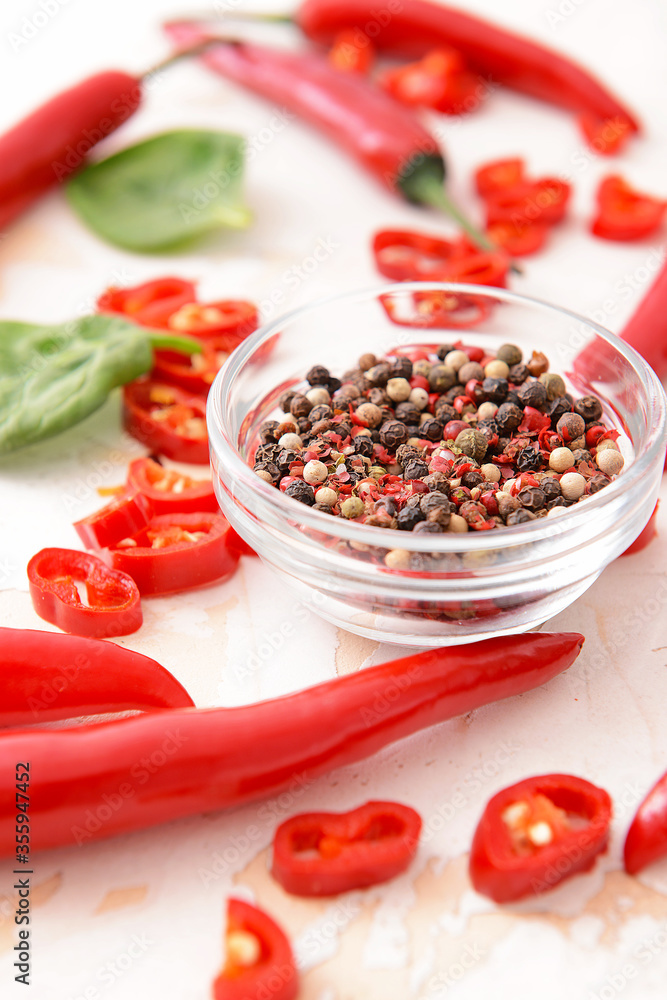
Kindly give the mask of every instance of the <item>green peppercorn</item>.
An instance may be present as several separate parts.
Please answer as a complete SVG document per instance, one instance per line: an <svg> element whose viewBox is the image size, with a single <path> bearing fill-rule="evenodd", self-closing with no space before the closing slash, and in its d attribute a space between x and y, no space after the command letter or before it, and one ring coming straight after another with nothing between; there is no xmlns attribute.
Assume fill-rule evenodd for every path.
<svg viewBox="0 0 667 1000"><path fill-rule="evenodd" d="M488 447L488 440L484 434L472 428L460 432L456 437L455 444L463 453L479 462L483 459L486 454Z"/></svg>
<svg viewBox="0 0 667 1000"><path fill-rule="evenodd" d="M508 343L500 346L497 351L496 354L497 359L503 361L510 367L521 363L523 356L521 349L516 345Z"/></svg>
<svg viewBox="0 0 667 1000"><path fill-rule="evenodd" d="M357 517L364 513L365 507L361 499L357 497L348 497L341 505L340 509L342 516L349 519Z"/></svg>

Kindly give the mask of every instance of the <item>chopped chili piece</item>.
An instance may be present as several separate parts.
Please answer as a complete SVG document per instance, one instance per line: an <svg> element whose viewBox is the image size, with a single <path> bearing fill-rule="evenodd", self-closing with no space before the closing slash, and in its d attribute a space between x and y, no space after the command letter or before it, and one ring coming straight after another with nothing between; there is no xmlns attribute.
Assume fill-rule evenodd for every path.
<svg viewBox="0 0 667 1000"><path fill-rule="evenodd" d="M231 350L235 346L258 326L258 311L253 303L243 300L221 300L209 303L190 302L183 305L169 316L168 328L174 331L204 338L210 337L214 338L230 337L228 341L219 340L218 343L227 345L227 349Z"/></svg>
<svg viewBox="0 0 667 1000"><path fill-rule="evenodd" d="M225 965L213 984L213 997L217 1000L248 1000L252 998L269 997L273 1000L294 1000L299 990L299 976L289 940L275 921L262 910L244 901L232 898L227 903L226 950Z"/></svg>
<svg viewBox="0 0 667 1000"><path fill-rule="evenodd" d="M605 177L600 184L597 194L597 214L591 225L591 230L594 235L608 240L629 241L642 238L653 233L662 225L667 207L667 201L636 191L619 175Z"/></svg>
<svg viewBox="0 0 667 1000"><path fill-rule="evenodd" d="M525 180L525 161L521 158L510 158L488 162L476 169L474 176L477 193L483 198L500 191L504 191L517 186Z"/></svg>
<svg viewBox="0 0 667 1000"><path fill-rule="evenodd" d="M421 818L415 810L395 802L371 802L345 813L308 813L294 816L279 826L274 836L272 874L287 892L301 896L328 896L386 881L405 870L416 852L421 828Z"/></svg>
<svg viewBox="0 0 667 1000"><path fill-rule="evenodd" d="M339 32L333 41L329 54L329 62L337 69L348 72L355 72L363 74L368 73L375 59L375 53L374 48L367 35L361 32L350 30Z"/></svg>
<svg viewBox="0 0 667 1000"><path fill-rule="evenodd" d="M532 223L539 222L551 225L559 222L563 219L571 191L570 185L558 178L545 177L535 181L523 181L514 186L491 192L486 196L487 222L488 226L501 222L520 223Z"/></svg>
<svg viewBox="0 0 667 1000"><path fill-rule="evenodd" d="M651 789L641 803L634 817L626 837L624 848L624 867L629 874L636 874L644 868L667 855L667 773L665 773Z"/></svg>
<svg viewBox="0 0 667 1000"><path fill-rule="evenodd" d="M111 642L54 632L0 627L0 647L2 651L0 726L16 726L114 712L168 708L194 707L192 700L180 683L159 663L149 657Z"/></svg>
<svg viewBox="0 0 667 1000"><path fill-rule="evenodd" d="M487 301L481 302L473 296L442 292L417 292L410 296L409 302L398 302L395 297L381 295L380 300L391 321L397 325L428 329L445 329L452 327L459 329L477 325L490 314Z"/></svg>
<svg viewBox="0 0 667 1000"><path fill-rule="evenodd" d="M42 618L66 632L85 637L99 638L129 634L136 631L143 624L139 590L131 577L118 569L109 567L100 559L90 554L64 548L45 548L32 557L27 566L30 596L36 613ZM77 585L86 593L84 601Z"/></svg>
<svg viewBox="0 0 667 1000"><path fill-rule="evenodd" d="M468 70L461 54L452 48L441 48L429 52L420 60L386 72L380 79L381 85L395 98L403 104L426 107L448 114L458 114L474 110L480 103L482 92L478 76Z"/></svg>
<svg viewBox="0 0 667 1000"><path fill-rule="evenodd" d="M505 287L510 263L508 256L501 251L489 252L479 251L449 261L438 278L447 281L488 285Z"/></svg>
<svg viewBox="0 0 667 1000"><path fill-rule="evenodd" d="M129 535L133 535L146 525L153 515L154 509L149 499L136 489L129 492L124 492L114 500L93 514L74 523L74 527L86 548L91 549L105 548L116 543Z"/></svg>
<svg viewBox="0 0 667 1000"><path fill-rule="evenodd" d="M602 155L614 155L621 151L633 133L633 129L628 121L618 117L603 119L591 114L586 114L579 117L579 125L590 147Z"/></svg>
<svg viewBox="0 0 667 1000"><path fill-rule="evenodd" d="M382 230L375 235L373 242L373 251L376 267L382 275L396 281L434 279L450 259L457 252L457 243L417 232L407 231Z"/></svg>
<svg viewBox="0 0 667 1000"><path fill-rule="evenodd" d="M126 288L110 287L97 300L97 311L116 313L127 316L139 324L154 328L169 329L169 318L186 303L194 303L196 296L195 284L189 281L172 277L166 277L149 281L133 287Z"/></svg>
<svg viewBox="0 0 667 1000"><path fill-rule="evenodd" d="M208 479L195 479L174 469L167 468L149 457L137 459L130 463L127 476L127 487L137 491L150 502L154 514L211 512L218 513L219 509L212 482ZM140 525L133 531L127 531L117 539L134 535L144 525Z"/></svg>
<svg viewBox="0 0 667 1000"><path fill-rule="evenodd" d="M163 455L175 461L199 464L208 464L208 441L205 412L205 402L200 396L188 394L178 387L156 382L149 377L143 377L123 387L123 423L125 430L149 448L153 453Z"/></svg>
<svg viewBox="0 0 667 1000"><path fill-rule="evenodd" d="M232 543L230 525L221 513L165 513L154 517L142 531L105 551L105 558L113 568L129 575L136 583L142 595L152 595L178 592L225 579L235 571L240 555Z"/></svg>
<svg viewBox="0 0 667 1000"><path fill-rule="evenodd" d="M547 240L549 232L549 226L541 222L515 224L510 222L495 222L487 227L487 234L492 241L512 257L525 256L537 252L543 248Z"/></svg>
<svg viewBox="0 0 667 1000"><path fill-rule="evenodd" d="M523 780L499 792L488 802L474 834L469 863L471 879L476 890L498 902L508 902L553 888L565 879L592 866L597 855L606 849L611 817L611 800L607 792L583 779L568 774L549 774Z"/></svg>

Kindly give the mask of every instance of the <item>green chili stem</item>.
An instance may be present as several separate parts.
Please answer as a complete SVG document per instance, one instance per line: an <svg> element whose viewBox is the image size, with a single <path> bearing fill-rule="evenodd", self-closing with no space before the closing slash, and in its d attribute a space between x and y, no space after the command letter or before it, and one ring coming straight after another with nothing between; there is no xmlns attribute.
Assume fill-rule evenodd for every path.
<svg viewBox="0 0 667 1000"><path fill-rule="evenodd" d="M169 350L188 355L199 353L203 350L201 341L190 337L168 333L162 334L151 332L148 337L153 350Z"/></svg>

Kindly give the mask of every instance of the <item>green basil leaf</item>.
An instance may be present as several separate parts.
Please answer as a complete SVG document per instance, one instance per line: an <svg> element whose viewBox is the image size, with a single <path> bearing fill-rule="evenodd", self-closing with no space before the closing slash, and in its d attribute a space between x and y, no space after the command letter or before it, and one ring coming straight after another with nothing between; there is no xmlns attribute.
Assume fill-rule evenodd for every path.
<svg viewBox="0 0 667 1000"><path fill-rule="evenodd" d="M0 322L0 454L52 436L80 421L102 405L113 388L126 383L149 371L153 363L153 354L147 330L116 316L92 314L54 327L11 321Z"/></svg>
<svg viewBox="0 0 667 1000"><path fill-rule="evenodd" d="M174 249L183 243L219 227L246 228L251 220L251 214L244 204L241 195L245 141L242 136L214 131L179 130L161 134L126 149L101 162L87 167L68 182L66 189L69 202L92 230L111 243L136 252L153 252Z"/></svg>

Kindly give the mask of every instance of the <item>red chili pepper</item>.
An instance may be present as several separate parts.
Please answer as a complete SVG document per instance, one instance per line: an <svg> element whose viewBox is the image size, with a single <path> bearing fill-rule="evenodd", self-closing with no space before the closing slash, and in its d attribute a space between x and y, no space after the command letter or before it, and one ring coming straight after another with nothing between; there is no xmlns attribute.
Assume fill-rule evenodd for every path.
<svg viewBox="0 0 667 1000"><path fill-rule="evenodd" d="M0 627L1 671L0 726L14 726L114 712L168 708L193 707L194 703L180 683L158 662L144 655L106 641L51 632Z"/></svg>
<svg viewBox="0 0 667 1000"><path fill-rule="evenodd" d="M387 71L380 77L380 84L396 99L407 106L427 107L448 114L459 114L473 110L479 105L483 91L480 79L468 71L464 60L460 53L450 48L441 48L430 51L419 61Z"/></svg>
<svg viewBox="0 0 667 1000"><path fill-rule="evenodd" d="M0 137L0 230L37 200L81 167L89 151L99 142L114 131L136 111L141 101L141 78L119 71L106 71L94 75L56 96Z"/></svg>
<svg viewBox="0 0 667 1000"><path fill-rule="evenodd" d="M222 366L227 360L231 352L241 341L237 340L236 344L229 346L230 337L224 337L220 346L212 342L205 343L201 352L186 356L179 352L160 350L154 352L154 362L150 377L163 384L175 385L189 393L206 397L214 380Z"/></svg>
<svg viewBox="0 0 667 1000"><path fill-rule="evenodd" d="M640 353L661 379L667 377L667 260L620 334L623 340ZM595 353L600 353L598 348Z"/></svg>
<svg viewBox="0 0 667 1000"><path fill-rule="evenodd" d="M474 176L475 186L478 194L484 199L492 194L515 187L525 180L525 161L521 158L507 158L486 163L476 169Z"/></svg>
<svg viewBox="0 0 667 1000"><path fill-rule="evenodd" d="M591 225L591 231L594 235L608 240L627 241L640 239L653 233L662 225L667 207L667 201L636 191L620 176L614 175L603 179L597 191L598 212Z"/></svg>
<svg viewBox="0 0 667 1000"><path fill-rule="evenodd" d="M373 241L373 253L377 269L382 275L396 281L409 280L433 280L456 252L458 246L455 242L412 231L382 230L375 234Z"/></svg>
<svg viewBox="0 0 667 1000"><path fill-rule="evenodd" d="M96 305L99 312L105 313L110 312L130 317L136 323L154 328L169 329L169 319L186 304L194 303L196 296L195 283L172 276L148 281L137 286L122 288L111 286L98 298Z"/></svg>
<svg viewBox="0 0 667 1000"><path fill-rule="evenodd" d="M205 339L209 339L221 349L232 350L246 337L257 328L259 320L257 307L249 301L227 299L209 303L187 302L168 316L168 329Z"/></svg>
<svg viewBox="0 0 667 1000"><path fill-rule="evenodd" d="M156 454L163 455L175 461L198 464L208 464L209 458L205 411L205 402L200 396L188 394L178 387L155 382L149 377L144 377L124 386L122 418L125 430Z"/></svg>
<svg viewBox="0 0 667 1000"><path fill-rule="evenodd" d="M391 321L397 325L426 329L445 329L452 328L463 329L477 325L490 315L490 307L487 300L480 301L473 296L442 292L416 292L411 295L409 300L397 298L391 295L380 295L379 300Z"/></svg>
<svg viewBox="0 0 667 1000"><path fill-rule="evenodd" d="M627 834L624 847L624 865L627 872L634 875L652 863L664 857L667 853L667 773L665 773L651 789L641 803L634 817Z"/></svg>
<svg viewBox="0 0 667 1000"><path fill-rule="evenodd" d="M611 801L607 792L583 779L568 774L548 774L526 779L500 791L488 802L474 834L469 863L470 876L476 890L499 903L512 901L553 888L566 878L592 867L595 857L606 849L611 817Z"/></svg>
<svg viewBox="0 0 667 1000"><path fill-rule="evenodd" d="M501 251L489 252L479 251L475 253L450 260L437 276L438 280L505 287L510 263L508 256Z"/></svg>
<svg viewBox="0 0 667 1000"><path fill-rule="evenodd" d="M333 67L339 70L364 74L368 73L374 61L374 52L373 47L366 38L360 46L356 32L350 31L342 31L334 39L328 55L329 61Z"/></svg>
<svg viewBox="0 0 667 1000"><path fill-rule="evenodd" d="M407 869L417 849L422 822L418 813L411 808L397 803L373 801L345 813L314 812L296 815L281 824L275 831L271 874L287 892L300 896L329 896L387 881Z"/></svg>
<svg viewBox="0 0 667 1000"><path fill-rule="evenodd" d="M227 903L226 954L225 965L213 984L213 1000L246 1000L268 998L272 1000L294 1000L299 990L299 976L289 940L275 921L264 911L244 901L232 898Z"/></svg>
<svg viewBox="0 0 667 1000"><path fill-rule="evenodd" d="M179 592L229 577L237 567L239 553L230 540L231 526L221 513L193 513L172 513L159 515L153 518L146 527L123 543L105 550L105 558L111 567L128 575L135 581L142 596Z"/></svg>
<svg viewBox="0 0 667 1000"><path fill-rule="evenodd" d="M537 252L543 248L549 235L549 225L540 222L516 224L509 222L495 222L487 227L487 234L491 240L511 257L526 256Z"/></svg>
<svg viewBox="0 0 667 1000"><path fill-rule="evenodd" d="M598 123L600 129L607 121L634 133L639 131L639 125L631 113L585 69L554 51L466 12L424 0L405 0L392 11L378 11L369 0L304 0L295 17L296 23L310 40L326 45L342 30L355 29L362 38L370 35L377 52L410 58L421 57L435 47L451 47L460 52L473 72L528 95L574 111Z"/></svg>
<svg viewBox="0 0 667 1000"><path fill-rule="evenodd" d="M509 223L519 226L540 222L550 225L558 223L563 219L571 191L571 186L557 178L546 177L535 181L524 181L515 186L491 193L486 197L487 225L491 226L497 223Z"/></svg>
<svg viewBox="0 0 667 1000"><path fill-rule="evenodd" d="M27 568L30 596L36 613L42 618L66 632L90 638L99 638L129 634L137 630L143 623L139 592L133 579L123 572L108 567L98 558L87 553L61 548L47 548L39 551L29 562ZM82 602L76 583L85 587L87 603Z"/></svg>
<svg viewBox="0 0 667 1000"><path fill-rule="evenodd" d="M657 535L656 517L658 510L660 501L658 500L649 520L640 534L634 541L620 556L625 556L634 554L644 549Z"/></svg>
<svg viewBox="0 0 667 1000"><path fill-rule="evenodd" d="M613 155L620 151L627 141L633 131L628 121L620 118L603 120L593 115L584 114L579 117L579 125L590 147L602 155Z"/></svg>
<svg viewBox="0 0 667 1000"><path fill-rule="evenodd" d="M149 522L155 510L148 498L140 492L135 490L123 494L93 514L74 523L74 527L87 550L105 548L137 532Z"/></svg>
<svg viewBox="0 0 667 1000"><path fill-rule="evenodd" d="M220 512L212 482L208 479L194 479L174 469L168 469L149 457L133 460L128 467L127 487L137 491L150 502L153 514L157 515L175 513ZM145 525L138 525L135 530L126 532L114 540L116 541L135 534Z"/></svg>
<svg viewBox="0 0 667 1000"><path fill-rule="evenodd" d="M364 759L394 741L490 702L525 692L557 675L576 659L584 638L577 633L528 633L415 654L264 703L238 707L153 713L93 726L56 730L36 729L0 734L0 854L15 854L14 767L16 760L30 760L33 822L32 845L34 850L107 837L188 815L227 808L282 791L292 782L310 780L334 768ZM137 761L159 751L167 760L144 781L130 781ZM95 816L104 795L119 795L119 788L126 790L123 807L101 822Z"/></svg>

